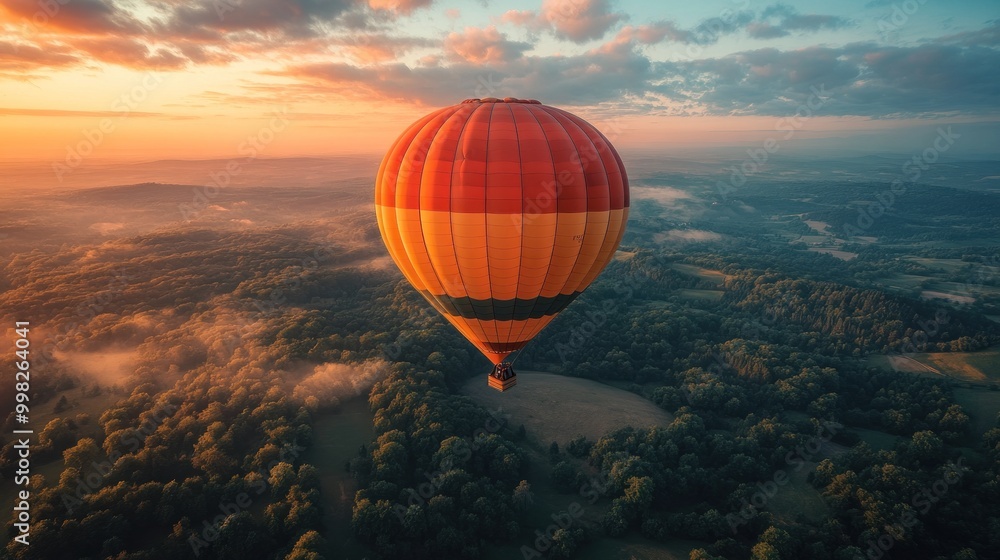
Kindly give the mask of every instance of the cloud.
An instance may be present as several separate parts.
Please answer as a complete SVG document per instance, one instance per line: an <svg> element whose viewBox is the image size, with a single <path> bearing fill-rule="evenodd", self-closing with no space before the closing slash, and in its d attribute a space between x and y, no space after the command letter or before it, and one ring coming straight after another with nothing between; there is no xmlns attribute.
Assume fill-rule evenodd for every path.
<svg viewBox="0 0 1000 560"><path fill-rule="evenodd" d="M452 58L473 63L501 63L508 62L520 57L524 51L533 47L528 43L510 41L492 25L484 29L472 27L467 27L462 33L454 32L449 34L444 41L444 49Z"/></svg>
<svg viewBox="0 0 1000 560"><path fill-rule="evenodd" d="M413 66L395 62L360 66L339 62L299 64L279 72L336 94L413 101L435 106L453 104L467 97L507 96L535 98L549 104L591 105L628 99L634 110L684 114L793 116L807 103L823 102L817 113L828 116L848 115L881 118L951 114L995 114L1000 96L1000 78L991 70L1000 66L1000 50L962 43L972 38L980 42L990 31L913 46L897 47L868 43L854 43L837 47L816 46L793 50L757 49L714 58L659 62L643 51L642 46L686 37L674 27L662 23L625 27L604 44L573 56L527 56L528 44L512 42L493 27L451 34L445 43L446 57L430 57Z"/></svg>
<svg viewBox="0 0 1000 560"><path fill-rule="evenodd" d="M73 66L81 62L80 58L68 48L57 43L44 43L40 45L34 44L25 45L6 41L0 41L0 69L7 70L32 70L41 67L55 68L60 67Z"/></svg>
<svg viewBox="0 0 1000 560"><path fill-rule="evenodd" d="M4 108L0 106L0 116L5 115L37 116L46 117L110 117L119 118L123 115L121 111L83 111L69 110L45 109ZM155 117L166 116L162 113L135 111L129 111L129 118L140 117Z"/></svg>
<svg viewBox="0 0 1000 560"><path fill-rule="evenodd" d="M296 385L293 391L293 396L303 401L311 396L318 399L321 406L335 406L343 399L356 397L369 390L374 383L385 377L388 371L389 364L383 360L373 359L360 364L327 363L315 367L311 373Z"/></svg>
<svg viewBox="0 0 1000 560"><path fill-rule="evenodd" d="M106 0L78 0L43 3L36 0L0 0L0 12L29 25L32 31L17 43L0 43L0 69L19 69L33 62L44 67L89 65L94 61L140 69L180 70L193 64L228 64L246 57L259 57L266 54L282 56L319 52L325 45L320 42L336 37L338 32L378 31L393 20L430 4L431 0L251 0L217 0L210 2L188 3L170 1L144 5ZM407 51L402 41L353 46L353 59L366 62L395 58Z"/></svg>
<svg viewBox="0 0 1000 560"><path fill-rule="evenodd" d="M541 23L544 28L544 21L540 20L537 13L531 10L509 10L500 17L502 22L509 23L520 26L530 27Z"/></svg>
<svg viewBox="0 0 1000 560"><path fill-rule="evenodd" d="M363 64L380 63L394 61L412 50L439 45L437 41L415 37L407 37L393 36L382 33L364 33L360 34L352 34L330 41L343 46L339 51L355 61Z"/></svg>
<svg viewBox="0 0 1000 560"><path fill-rule="evenodd" d="M992 20L988 26L978 30L964 32L939 38L934 42L955 44L966 46L972 46L995 47L1000 46L1000 19L996 20Z"/></svg>
<svg viewBox="0 0 1000 560"><path fill-rule="evenodd" d="M434 0L368 0L368 5L374 9L390 11L396 13L409 14L418 9L430 6Z"/></svg>
<svg viewBox="0 0 1000 560"><path fill-rule="evenodd" d="M165 29L186 36L218 37L223 33L240 31L269 32L280 31L289 36L301 37L316 34L315 25L324 22L331 22L351 9L353 4L346 0L292 0L281 2L270 0L219 0L210 2L173 5Z"/></svg>
<svg viewBox="0 0 1000 560"><path fill-rule="evenodd" d="M541 16L553 26L556 36L576 42L582 42L603 37L612 26L625 18L623 14L613 13L607 0L544 0L541 11Z"/></svg>
<svg viewBox="0 0 1000 560"><path fill-rule="evenodd" d="M765 8L758 19L747 24L746 29L749 36L758 39L766 39L782 37L789 35L794 31L804 31L835 30L853 25L850 20L833 15L801 14L791 7L783 4L777 4Z"/></svg>
<svg viewBox="0 0 1000 560"><path fill-rule="evenodd" d="M673 22L662 21L646 25L632 26L625 26L619 32L615 40L619 42L631 42L648 45L652 45L665 41L672 42L689 43L694 41L694 32L679 29Z"/></svg>
<svg viewBox="0 0 1000 560"><path fill-rule="evenodd" d="M558 38L578 43L582 43L604 37L613 25L625 19L626 15L613 12L607 0L544 0L540 11L524 10L509 10L500 17L502 22L515 24L536 32L547 29Z"/></svg>
<svg viewBox="0 0 1000 560"><path fill-rule="evenodd" d="M673 77L669 86L652 86L668 97L696 101L707 113L723 115L760 115L791 116L819 90L824 100L820 114L834 116L855 115L879 118L941 114L952 112L996 113L996 100L1000 94L1000 79L988 69L1000 66L1000 52L994 49L938 44L928 44L911 47L890 47L867 43L854 43L839 48L813 47L790 51L763 49L738 53L724 57L658 65L658 72Z"/></svg>
<svg viewBox="0 0 1000 560"><path fill-rule="evenodd" d="M35 25L91 34L112 33L141 33L145 28L144 24L108 0L80 0L45 2L34 0L0 0L0 6L16 19L22 18Z"/></svg>
<svg viewBox="0 0 1000 560"><path fill-rule="evenodd" d="M305 80L324 80L323 89L334 89L343 94L399 100L415 100L431 105L450 105L468 97L509 96L540 99L544 103L574 105L596 104L625 94L644 90L652 77L650 60L627 45L608 44L579 55L556 57L520 57L490 64L497 72L488 72L479 64L461 60L448 65L434 64L412 67L399 63L393 63L363 67L342 63L319 63L300 65L287 69L285 74Z"/></svg>
<svg viewBox="0 0 1000 560"><path fill-rule="evenodd" d="M185 67L188 63L188 58L163 47L151 49L140 40L121 37L109 36L92 39L80 39L74 42L74 47L92 57L105 62L142 69L179 69Z"/></svg>

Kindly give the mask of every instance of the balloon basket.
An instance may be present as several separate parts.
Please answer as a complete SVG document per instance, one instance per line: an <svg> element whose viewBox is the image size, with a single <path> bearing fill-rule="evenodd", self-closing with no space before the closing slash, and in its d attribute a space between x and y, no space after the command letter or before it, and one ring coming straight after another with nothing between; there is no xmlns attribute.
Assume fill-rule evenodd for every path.
<svg viewBox="0 0 1000 560"><path fill-rule="evenodd" d="M488 386L502 392L508 390L516 385L516 375L510 363L503 362L494 366L493 370L488 377Z"/></svg>

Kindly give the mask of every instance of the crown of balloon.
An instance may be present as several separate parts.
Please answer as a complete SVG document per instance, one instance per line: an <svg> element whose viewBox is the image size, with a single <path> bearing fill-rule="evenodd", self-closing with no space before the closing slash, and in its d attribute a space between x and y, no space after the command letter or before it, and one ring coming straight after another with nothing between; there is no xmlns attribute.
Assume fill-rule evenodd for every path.
<svg viewBox="0 0 1000 560"><path fill-rule="evenodd" d="M493 97L488 97L486 98L471 98L463 100L462 103L513 103L536 104L541 104L540 101L533 99L523 99L512 97L497 98Z"/></svg>

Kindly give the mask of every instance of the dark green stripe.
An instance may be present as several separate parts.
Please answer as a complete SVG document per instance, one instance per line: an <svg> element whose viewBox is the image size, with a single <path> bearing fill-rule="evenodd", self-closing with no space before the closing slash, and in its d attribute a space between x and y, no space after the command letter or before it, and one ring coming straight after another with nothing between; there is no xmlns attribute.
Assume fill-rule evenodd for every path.
<svg viewBox="0 0 1000 560"><path fill-rule="evenodd" d="M439 311L468 319L491 320L504 321L534 319L557 314L572 302L581 292L577 291L571 294L559 294L553 297L540 297L532 299L524 299L518 298L506 300L492 299L474 299L467 297L456 298L445 295L435 295L423 290L422 295L434 304Z"/></svg>

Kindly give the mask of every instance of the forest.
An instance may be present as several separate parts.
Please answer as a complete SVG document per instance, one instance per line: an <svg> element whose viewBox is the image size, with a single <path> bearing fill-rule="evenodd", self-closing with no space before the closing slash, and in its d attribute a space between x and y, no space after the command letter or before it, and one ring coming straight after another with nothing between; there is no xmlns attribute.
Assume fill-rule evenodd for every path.
<svg viewBox="0 0 1000 560"><path fill-rule="evenodd" d="M211 227L163 230L5 257L0 308L10 316L30 316L38 326L31 407L52 417L38 431L33 451L31 548L7 545L4 555L19 559L341 558L323 530L331 509L320 482L325 473L309 461L319 418L334 418L350 399L367 399L374 436L342 468L354 482L349 530L370 558L488 558L495 547L514 547L522 557L574 558L599 541L692 542L689 559L903 558L957 560L996 558L1000 542L1000 417L983 419L957 400L955 380L875 366L874 358L985 352L1000 342L1000 325L988 318L995 300L984 296L974 305L953 305L885 285L886 274L918 275L986 290L997 284L990 247L902 249L902 241L861 247L851 261L798 249L748 221L743 236L681 246L648 242L649 230L680 226L641 212L614 262L519 358L518 367L589 379L637 394L670 414L669 424L618 429L593 440L580 437L538 444L518 419L461 394L464 383L487 372L489 363L428 307L393 268L370 264L381 255L374 224L360 225L358 239L338 243L314 223L254 228ZM586 516L567 510L568 521L531 549L536 527L528 520L538 472L552 472L546 484L586 504ZM99 381L85 375L73 356L125 348L133 361L121 379ZM820 494L823 515L784 515L774 504L795 488ZM13 416L4 419L0 475L13 475ZM934 259L958 260L969 265L935 269ZM978 385L987 396L1000 388L992 378ZM96 412L83 405L97 401L109 403Z"/></svg>

